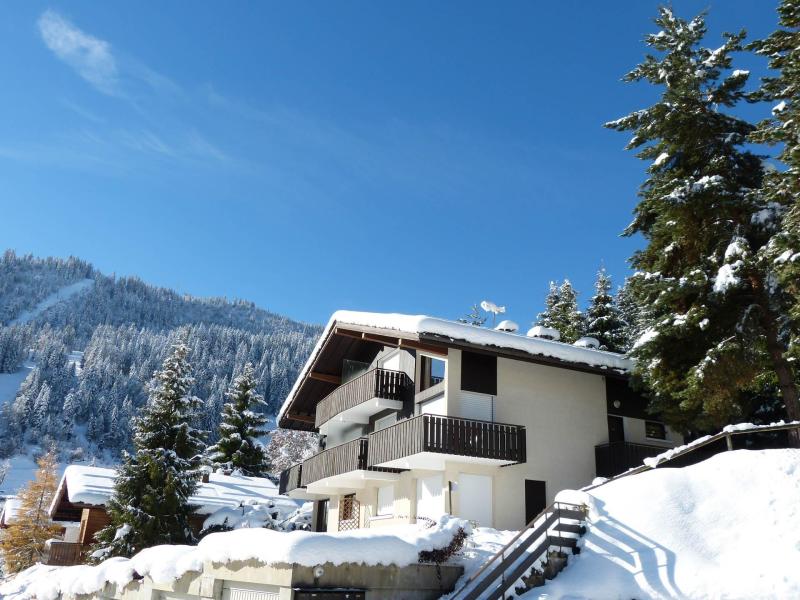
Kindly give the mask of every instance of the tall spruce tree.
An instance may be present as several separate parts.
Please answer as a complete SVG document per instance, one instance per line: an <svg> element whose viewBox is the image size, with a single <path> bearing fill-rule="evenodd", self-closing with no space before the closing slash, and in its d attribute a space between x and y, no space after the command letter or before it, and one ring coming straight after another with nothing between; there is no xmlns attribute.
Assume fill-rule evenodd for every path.
<svg viewBox="0 0 800 600"><path fill-rule="evenodd" d="M93 555L97 560L115 556L130 556L145 548L161 544L179 544L192 543L196 540L189 525L189 518L195 508L187 501L196 490L204 443L204 433L193 428L191 424L197 421L196 410L201 400L189 394L194 382L187 357L189 349L184 343L175 345L151 384L148 403L134 422L134 454L125 453L115 481L114 493L108 504L110 524L95 535L99 543Z"/></svg>
<svg viewBox="0 0 800 600"><path fill-rule="evenodd" d="M247 363L240 375L235 378L226 394L227 401L222 409L222 420L219 427L219 441L208 449L209 460L216 465L225 469L238 471L248 476L264 476L270 471L264 450L255 439L268 433L264 428L268 418L253 409L266 404L262 396L256 393L257 383L254 376L254 369L252 363Z"/></svg>
<svg viewBox="0 0 800 600"><path fill-rule="evenodd" d="M595 294L592 298L586 314L586 335L597 339L600 343L600 348L614 352L621 352L625 350L625 340L624 323L614 298L611 294L612 282L604 267L598 271L595 286Z"/></svg>
<svg viewBox="0 0 800 600"><path fill-rule="evenodd" d="M549 290L545 300L545 310L537 316L536 324L558 330L560 334L560 342L572 343L583 335L585 326L582 313L578 310L577 299L577 293L569 280L565 279L560 286L551 281Z"/></svg>
<svg viewBox="0 0 800 600"><path fill-rule="evenodd" d="M768 171L764 177L763 194L767 204L766 209L755 215L755 219L772 239L760 249L758 258L764 270L773 270L781 287L790 297L788 319L778 323L781 334L789 337L788 348L794 364L800 357L800 0L783 0L778 9L780 28L763 40L756 41L748 47L769 58L769 66L776 74L763 78L760 88L750 99L776 103L771 110L772 117L761 122L751 137L754 141L782 147L777 157L786 168ZM800 418L797 391L798 374L795 367L792 378L794 385L789 384L791 374L785 373L779 380L788 415L794 419ZM779 345L774 345L770 351L777 355L785 349Z"/></svg>
<svg viewBox="0 0 800 600"><path fill-rule="evenodd" d="M8 528L0 530L0 556L4 561L6 573L14 573L25 569L42 560L45 550L46 541L57 536L62 529L51 521L48 512L49 508L57 489L58 477L55 451L51 450L37 461L39 467L33 480L21 491L17 500L19 504L14 520L9 524Z"/></svg>
<svg viewBox="0 0 800 600"><path fill-rule="evenodd" d="M743 96L748 72L732 69L731 53L741 50L744 33L726 34L724 44L714 50L700 46L706 30L703 14L689 21L674 16L670 9L662 8L656 22L662 30L645 39L654 52L624 78L629 82L646 81L661 88L661 98L653 105L605 125L616 130L634 132L627 148L639 150L637 157L650 162L633 221L625 233L643 235L648 245L630 260L637 272L629 286L647 327L634 346L638 373L651 392L652 408L681 430L712 428L751 414L766 380L779 380L790 417L795 414L796 392L784 354L786 347L779 335L783 300L781 290L769 284L770 276L754 258L769 239L754 217L769 207L759 191L762 181L761 158L742 148L754 126L728 112Z"/></svg>

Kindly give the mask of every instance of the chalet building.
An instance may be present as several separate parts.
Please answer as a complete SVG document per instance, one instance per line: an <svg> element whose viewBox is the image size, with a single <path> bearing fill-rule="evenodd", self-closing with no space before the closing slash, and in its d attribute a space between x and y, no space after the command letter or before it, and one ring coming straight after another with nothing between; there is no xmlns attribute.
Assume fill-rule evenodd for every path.
<svg viewBox="0 0 800 600"><path fill-rule="evenodd" d="M50 541L46 565L71 565L81 563L86 552L95 541L94 534L110 523L105 507L112 495L116 473L114 469L77 465L71 465L66 468L49 511L52 520L63 526L62 539ZM190 524L196 534L200 531L207 516L222 508L232 508L251 503L292 503L291 510L298 507L299 503L279 496L277 487L270 479L211 473L204 476L195 494L188 501L197 507Z"/></svg>
<svg viewBox="0 0 800 600"><path fill-rule="evenodd" d="M597 476L611 476L682 442L682 437L645 412L645 400L628 387L629 358L596 349L588 338L571 345L535 336L550 333L535 327L528 336L510 331L494 330L423 316L339 311L333 315L278 414L280 427L320 433L319 453L281 473L280 491L292 497L315 500L314 529L332 531L407 522L448 513L501 529L520 529L563 489L585 486Z"/></svg>

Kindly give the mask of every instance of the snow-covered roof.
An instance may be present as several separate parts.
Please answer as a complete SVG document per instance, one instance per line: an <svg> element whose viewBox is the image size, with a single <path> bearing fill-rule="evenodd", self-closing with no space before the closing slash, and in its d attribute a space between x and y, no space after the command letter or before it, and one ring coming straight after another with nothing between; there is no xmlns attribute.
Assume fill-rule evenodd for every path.
<svg viewBox="0 0 800 600"><path fill-rule="evenodd" d="M265 501L279 496L277 486L267 478L249 477L241 475L226 475L211 472L208 482L199 482L196 493L190 497L190 503L198 506L197 514L210 514L223 507L236 507L243 503L250 503L256 501ZM62 497L66 486L67 500L71 503L83 504L93 506L105 506L112 494L116 473L115 469L78 465L71 465L66 468L49 513L54 514L57 504Z"/></svg>
<svg viewBox="0 0 800 600"><path fill-rule="evenodd" d="M331 317L278 414L280 420L297 394L302 383L317 358L334 327L351 325L418 336L438 336L498 350L510 350L521 351L531 355L589 367L626 372L631 370L634 361L620 354L589 348L585 348L546 339L530 337L511 332L495 330L424 315L407 315L395 313L382 313L347 311L337 311Z"/></svg>

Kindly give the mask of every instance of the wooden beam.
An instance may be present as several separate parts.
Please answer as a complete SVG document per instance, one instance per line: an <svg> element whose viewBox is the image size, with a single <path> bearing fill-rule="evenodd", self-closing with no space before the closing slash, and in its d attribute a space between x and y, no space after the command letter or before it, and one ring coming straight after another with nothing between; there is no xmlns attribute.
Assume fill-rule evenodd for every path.
<svg viewBox="0 0 800 600"><path fill-rule="evenodd" d="M314 424L315 420L314 416L310 415L306 415L294 414L290 413L285 416L285 418L292 420L308 423Z"/></svg>
<svg viewBox="0 0 800 600"><path fill-rule="evenodd" d="M399 345L402 348L410 348L445 357L448 355L448 351L447 347L435 346L425 344L411 340L401 339Z"/></svg>
<svg viewBox="0 0 800 600"><path fill-rule="evenodd" d="M337 386L341 384L341 377L337 375L332 375L318 372L314 371L310 371L307 376L311 379L333 384L337 385Z"/></svg>

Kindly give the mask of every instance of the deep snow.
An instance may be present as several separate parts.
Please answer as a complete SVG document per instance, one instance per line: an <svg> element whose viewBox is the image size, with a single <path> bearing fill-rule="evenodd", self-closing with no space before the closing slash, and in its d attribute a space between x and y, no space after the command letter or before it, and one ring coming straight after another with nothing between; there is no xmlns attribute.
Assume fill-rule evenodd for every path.
<svg viewBox="0 0 800 600"><path fill-rule="evenodd" d="M587 492L565 491L558 494L558 500L588 504L590 528L582 541L582 554L570 558L570 564L555 580L524 595L525 599L576 599L685 598L698 599L727 598L752 599L800 598L800 449L752 451L742 450L721 453L704 462L684 468L662 468L619 479Z"/></svg>
<svg viewBox="0 0 800 600"><path fill-rule="evenodd" d="M207 535L197 546L158 546L144 550L130 559L112 558L97 566L55 567L34 566L11 580L0 584L0 600L55 600L59 597L68 598L77 594L97 592L108 582L123 586L133 580L135 573L149 576L156 582L170 582L188 572L201 572L205 562L222 564L234 561L254 560L266 565L292 563L309 566L330 562L337 565L347 563L406 566L417 563L420 551L446 547L458 529L471 530L467 521L444 516L436 526L414 525L399 525L376 530L368 529L337 533L279 532L263 529L243 529Z"/></svg>

